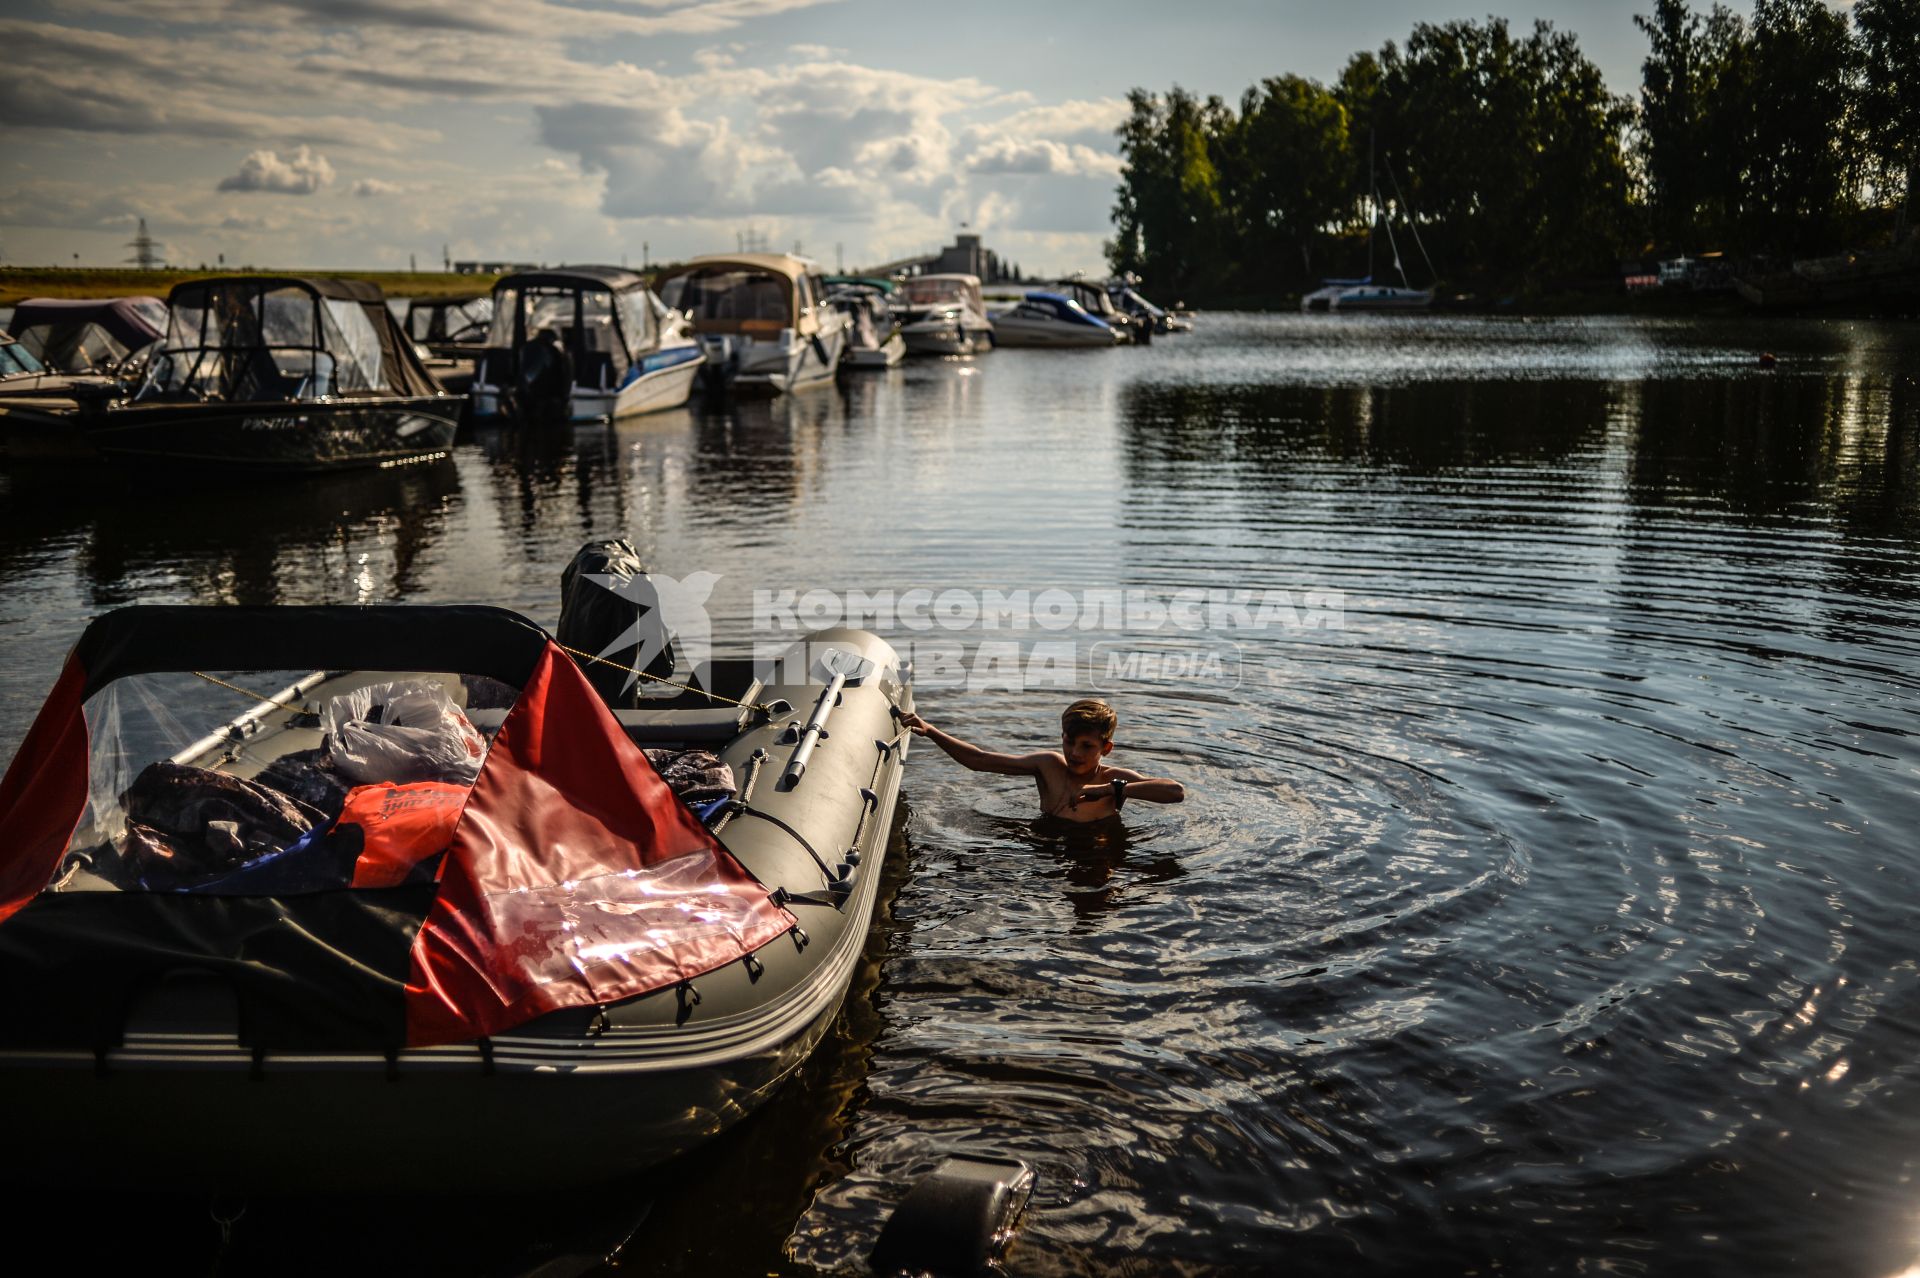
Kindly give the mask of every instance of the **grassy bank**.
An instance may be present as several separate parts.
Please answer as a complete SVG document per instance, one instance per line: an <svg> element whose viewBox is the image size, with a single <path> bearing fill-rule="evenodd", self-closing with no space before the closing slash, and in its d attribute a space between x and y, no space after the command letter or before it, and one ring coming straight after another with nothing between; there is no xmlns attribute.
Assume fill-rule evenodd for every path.
<svg viewBox="0 0 1920 1278"><path fill-rule="evenodd" d="M259 272L181 270L0 268L0 305L11 305L28 298L100 298L146 294L164 298L174 284L187 280L226 275L254 274ZM440 297L487 292L498 277L491 275L462 275L440 272L427 273L288 269L272 274L336 276L368 280L379 285L389 297L406 298Z"/></svg>

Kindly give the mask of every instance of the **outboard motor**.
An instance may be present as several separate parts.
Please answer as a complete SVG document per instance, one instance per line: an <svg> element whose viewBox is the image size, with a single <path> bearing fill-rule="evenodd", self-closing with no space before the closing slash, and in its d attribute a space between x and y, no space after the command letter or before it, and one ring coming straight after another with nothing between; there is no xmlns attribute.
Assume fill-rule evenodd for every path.
<svg viewBox="0 0 1920 1278"><path fill-rule="evenodd" d="M563 572L561 613L555 639L569 650L604 701L613 708L638 707L644 681L629 670L641 670L657 679L672 679L676 669L676 658L655 587L648 577L648 570L630 541L624 538L586 543Z"/></svg>
<svg viewBox="0 0 1920 1278"><path fill-rule="evenodd" d="M509 413L524 426L558 429L571 421L571 403L574 381L573 360L552 330L544 330L515 351L514 375L507 389L510 393Z"/></svg>

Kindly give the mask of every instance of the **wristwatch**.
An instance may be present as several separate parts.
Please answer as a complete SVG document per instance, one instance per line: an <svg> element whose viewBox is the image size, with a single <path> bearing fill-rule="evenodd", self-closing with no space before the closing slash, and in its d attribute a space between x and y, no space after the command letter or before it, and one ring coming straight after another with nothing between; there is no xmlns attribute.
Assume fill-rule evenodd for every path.
<svg viewBox="0 0 1920 1278"><path fill-rule="evenodd" d="M1110 782L1111 787L1113 804L1117 812L1124 804L1127 781L1125 778L1116 777Z"/></svg>

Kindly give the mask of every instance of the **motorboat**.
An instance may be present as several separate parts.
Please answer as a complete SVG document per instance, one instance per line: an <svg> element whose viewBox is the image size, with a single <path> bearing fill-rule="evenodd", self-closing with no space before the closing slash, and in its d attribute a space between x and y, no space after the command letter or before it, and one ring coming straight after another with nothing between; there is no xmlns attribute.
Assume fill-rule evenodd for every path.
<svg viewBox="0 0 1920 1278"><path fill-rule="evenodd" d="M900 324L892 308L891 299L898 287L891 282L843 277L827 277L827 303L848 315L850 324L847 348L842 357L842 367L854 369L885 369L899 364L905 357L906 347Z"/></svg>
<svg viewBox="0 0 1920 1278"><path fill-rule="evenodd" d="M994 329L985 309L979 277L970 274L946 273L907 277L901 285L899 305L902 313L902 330L908 353L945 356L966 356L990 350L994 341Z"/></svg>
<svg viewBox="0 0 1920 1278"><path fill-rule="evenodd" d="M310 471L402 463L443 455L452 441L461 403L434 383L396 323L378 286L361 280L250 274L184 282L170 291L166 333L143 352L144 368L130 390L76 419L92 452L106 460L130 464L175 464L288 471ZM8 415L30 422L38 410L9 404Z"/></svg>
<svg viewBox="0 0 1920 1278"><path fill-rule="evenodd" d="M6 331L50 372L81 375L116 373L127 359L159 338L166 328L167 308L163 300L146 295L104 299L29 299L16 305Z"/></svg>
<svg viewBox="0 0 1920 1278"><path fill-rule="evenodd" d="M98 459L82 427L84 419L97 416L120 391L120 382L105 375L62 373L47 369L25 343L0 332L0 460L35 462L74 462Z"/></svg>
<svg viewBox="0 0 1920 1278"><path fill-rule="evenodd" d="M895 814L912 700L894 649L871 633L838 628L808 636L773 661L705 660L696 679L656 606L676 584L638 571L629 545L586 549L568 570L559 634L491 607L130 607L88 625L0 785L0 980L9 994L0 1032L0 1075L21 1096L0 1177L73 1188L104 1184L195 1190L505 1192L598 1181L647 1167L712 1137L753 1111L803 1062L834 1020L868 937Z"/></svg>
<svg viewBox="0 0 1920 1278"><path fill-rule="evenodd" d="M1074 300L1057 293L1033 290L1013 307L996 312L993 317L996 344L1007 347L1104 348L1113 346L1119 340L1113 328L1104 321L1090 314Z"/></svg>
<svg viewBox="0 0 1920 1278"><path fill-rule="evenodd" d="M1125 281L1110 281L1107 286L1108 296L1116 307L1141 327L1157 335L1191 330L1192 326L1190 319L1181 318L1147 300L1132 283Z"/></svg>
<svg viewBox="0 0 1920 1278"><path fill-rule="evenodd" d="M465 397L470 392L478 356L485 349L493 312L492 295L485 293L410 300L402 325L407 337L415 343L430 374L447 392Z"/></svg>
<svg viewBox="0 0 1920 1278"><path fill-rule="evenodd" d="M660 301L640 274L613 266L576 266L521 272L502 277L493 288L490 326L471 389L475 418L507 417L532 424L604 421L685 405L704 358L683 317Z"/></svg>
<svg viewBox="0 0 1920 1278"><path fill-rule="evenodd" d="M1391 286L1377 283L1369 276L1355 279L1330 279L1323 281L1322 287L1303 295L1301 303L1302 312L1418 312L1430 309L1434 295L1433 290Z"/></svg>
<svg viewBox="0 0 1920 1278"><path fill-rule="evenodd" d="M1105 285L1076 276L1056 282L1050 290L1070 299L1090 314L1106 323L1120 336L1121 344L1139 344L1151 341L1152 330L1116 305Z"/></svg>
<svg viewBox="0 0 1920 1278"><path fill-rule="evenodd" d="M806 258L785 254L704 255L660 274L655 284L666 305L686 313L706 355L706 385L717 392L784 393L832 380L848 343L851 325L846 313L829 304L817 265Z"/></svg>

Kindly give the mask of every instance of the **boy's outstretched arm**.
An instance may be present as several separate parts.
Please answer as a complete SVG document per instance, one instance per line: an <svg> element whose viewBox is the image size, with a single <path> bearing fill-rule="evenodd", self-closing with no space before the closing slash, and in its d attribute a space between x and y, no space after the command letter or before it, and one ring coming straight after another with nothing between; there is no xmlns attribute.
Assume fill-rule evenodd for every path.
<svg viewBox="0 0 1920 1278"><path fill-rule="evenodd" d="M984 750L963 741L933 726L916 714L909 714L902 717L902 722L917 735L923 736L932 741L957 762L971 770L1010 775L1036 775L1049 755L1045 754L1015 755Z"/></svg>

